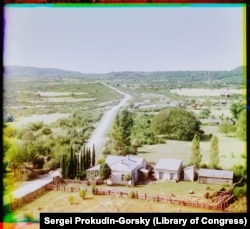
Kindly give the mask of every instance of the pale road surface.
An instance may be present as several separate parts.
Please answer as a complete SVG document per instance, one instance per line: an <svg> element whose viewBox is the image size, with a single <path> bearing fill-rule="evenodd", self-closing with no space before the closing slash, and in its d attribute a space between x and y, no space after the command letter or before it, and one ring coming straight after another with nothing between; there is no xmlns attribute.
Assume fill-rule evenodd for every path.
<svg viewBox="0 0 250 229"><path fill-rule="evenodd" d="M94 144L95 148L95 151L96 159L100 159L107 139L106 136L110 127L111 127L114 120L120 108L121 108L126 105L129 100L131 99L131 95L125 93L119 90L118 89L104 83L102 83L102 84L123 95L124 95L124 97L120 102L119 104L113 107L104 114L102 118L98 124L96 129L93 132L91 136L86 145L86 147L90 148L92 150Z"/></svg>
<svg viewBox="0 0 250 229"><path fill-rule="evenodd" d="M42 176L38 179L31 181L26 182L26 184L25 184L16 190L11 194L13 198L20 198L34 191L35 191L40 188L53 181L53 178L57 176L61 176L59 170L55 170L57 171L52 171L47 174L46 174Z"/></svg>

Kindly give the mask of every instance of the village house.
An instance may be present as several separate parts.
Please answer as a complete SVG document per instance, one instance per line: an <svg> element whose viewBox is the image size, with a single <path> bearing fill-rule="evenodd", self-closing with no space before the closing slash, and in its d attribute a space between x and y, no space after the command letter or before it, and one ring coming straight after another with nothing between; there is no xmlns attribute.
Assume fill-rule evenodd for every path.
<svg viewBox="0 0 250 229"><path fill-rule="evenodd" d="M148 176L148 172L149 172L146 168L146 162L144 158L129 155L125 156L120 156L108 155L105 162L106 163L108 164L111 170L111 174L109 180L109 184L114 184L125 185L127 184L126 177L128 174L131 178L131 185L134 185L140 181L146 180ZM93 167L86 170L86 174L88 179L92 179L93 178L98 177L99 173L100 165L97 165Z"/></svg>
<svg viewBox="0 0 250 229"><path fill-rule="evenodd" d="M183 164L182 160L177 159L159 158L154 168L155 175L156 179L161 180L174 181L176 182L180 180L181 178L182 164Z"/></svg>

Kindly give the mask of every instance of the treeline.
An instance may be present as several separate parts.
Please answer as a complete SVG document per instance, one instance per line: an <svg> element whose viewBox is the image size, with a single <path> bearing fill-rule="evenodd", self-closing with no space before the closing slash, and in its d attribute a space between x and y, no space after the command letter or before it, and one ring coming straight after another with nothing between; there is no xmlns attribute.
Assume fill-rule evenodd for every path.
<svg viewBox="0 0 250 229"><path fill-rule="evenodd" d="M112 72L107 75L107 79L112 80L133 80L134 82L142 80L145 82L147 81L151 83L159 81L166 82L166 81L171 84L177 84L185 82L185 85L192 85L204 83L209 84L232 84L241 86L247 82L244 81L244 77L245 67L239 67L231 71L169 71L147 72L131 72L127 71L123 72Z"/></svg>

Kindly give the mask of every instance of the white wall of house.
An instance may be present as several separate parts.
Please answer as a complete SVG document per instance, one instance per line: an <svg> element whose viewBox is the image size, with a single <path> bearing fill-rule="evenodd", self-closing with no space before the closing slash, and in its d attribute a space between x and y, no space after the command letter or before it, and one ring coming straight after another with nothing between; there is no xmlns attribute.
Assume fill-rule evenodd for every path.
<svg viewBox="0 0 250 229"><path fill-rule="evenodd" d="M193 166L189 167L188 167L184 169L184 180L187 181L194 181L195 177L195 167Z"/></svg>
<svg viewBox="0 0 250 229"><path fill-rule="evenodd" d="M122 177L128 174L127 172L112 171L110 179L112 180L112 184L121 184L126 185L127 183L127 181L122 180ZM131 174L132 182L130 183L134 184L138 181L139 173L138 174L138 169L136 169L131 172Z"/></svg>
<svg viewBox="0 0 250 229"><path fill-rule="evenodd" d="M156 178L159 180L160 180L175 181L173 180L179 181L180 179L180 170L176 171L170 171L160 170L156 170L155 173Z"/></svg>
<svg viewBox="0 0 250 229"><path fill-rule="evenodd" d="M126 184L126 182L122 181L122 177L124 173L116 172L112 172L111 175L112 184Z"/></svg>

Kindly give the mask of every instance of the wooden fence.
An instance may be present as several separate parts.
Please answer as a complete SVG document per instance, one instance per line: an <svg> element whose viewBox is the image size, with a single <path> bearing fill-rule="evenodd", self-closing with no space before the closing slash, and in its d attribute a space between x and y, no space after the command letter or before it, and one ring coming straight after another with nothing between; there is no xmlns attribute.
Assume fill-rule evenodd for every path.
<svg viewBox="0 0 250 229"><path fill-rule="evenodd" d="M20 197L21 198L13 197L10 201L10 203L5 206L5 210L6 212L15 210L23 205L31 202L42 195L47 191L50 190L49 187L53 182L52 182L48 184L39 188L32 192L28 193L24 196Z"/></svg>
<svg viewBox="0 0 250 229"><path fill-rule="evenodd" d="M179 199L173 196L166 197L166 196L153 195L145 194L141 194L137 192L133 192L132 197L130 191L124 190L106 189L96 188L94 194L97 195L108 195L124 197L128 197L136 199L151 201L168 203L181 205L184 206L189 206L202 208L219 210L224 211L224 209L228 206L230 202L233 197L233 195L226 195L220 198L212 200L211 199L207 200L200 200L188 199L182 200L184 199ZM70 187L66 185L61 185L63 184L55 185L51 184L47 187L49 191L50 190L57 190L69 192L77 192L83 188L77 187ZM86 191L91 191L90 189L86 188Z"/></svg>

